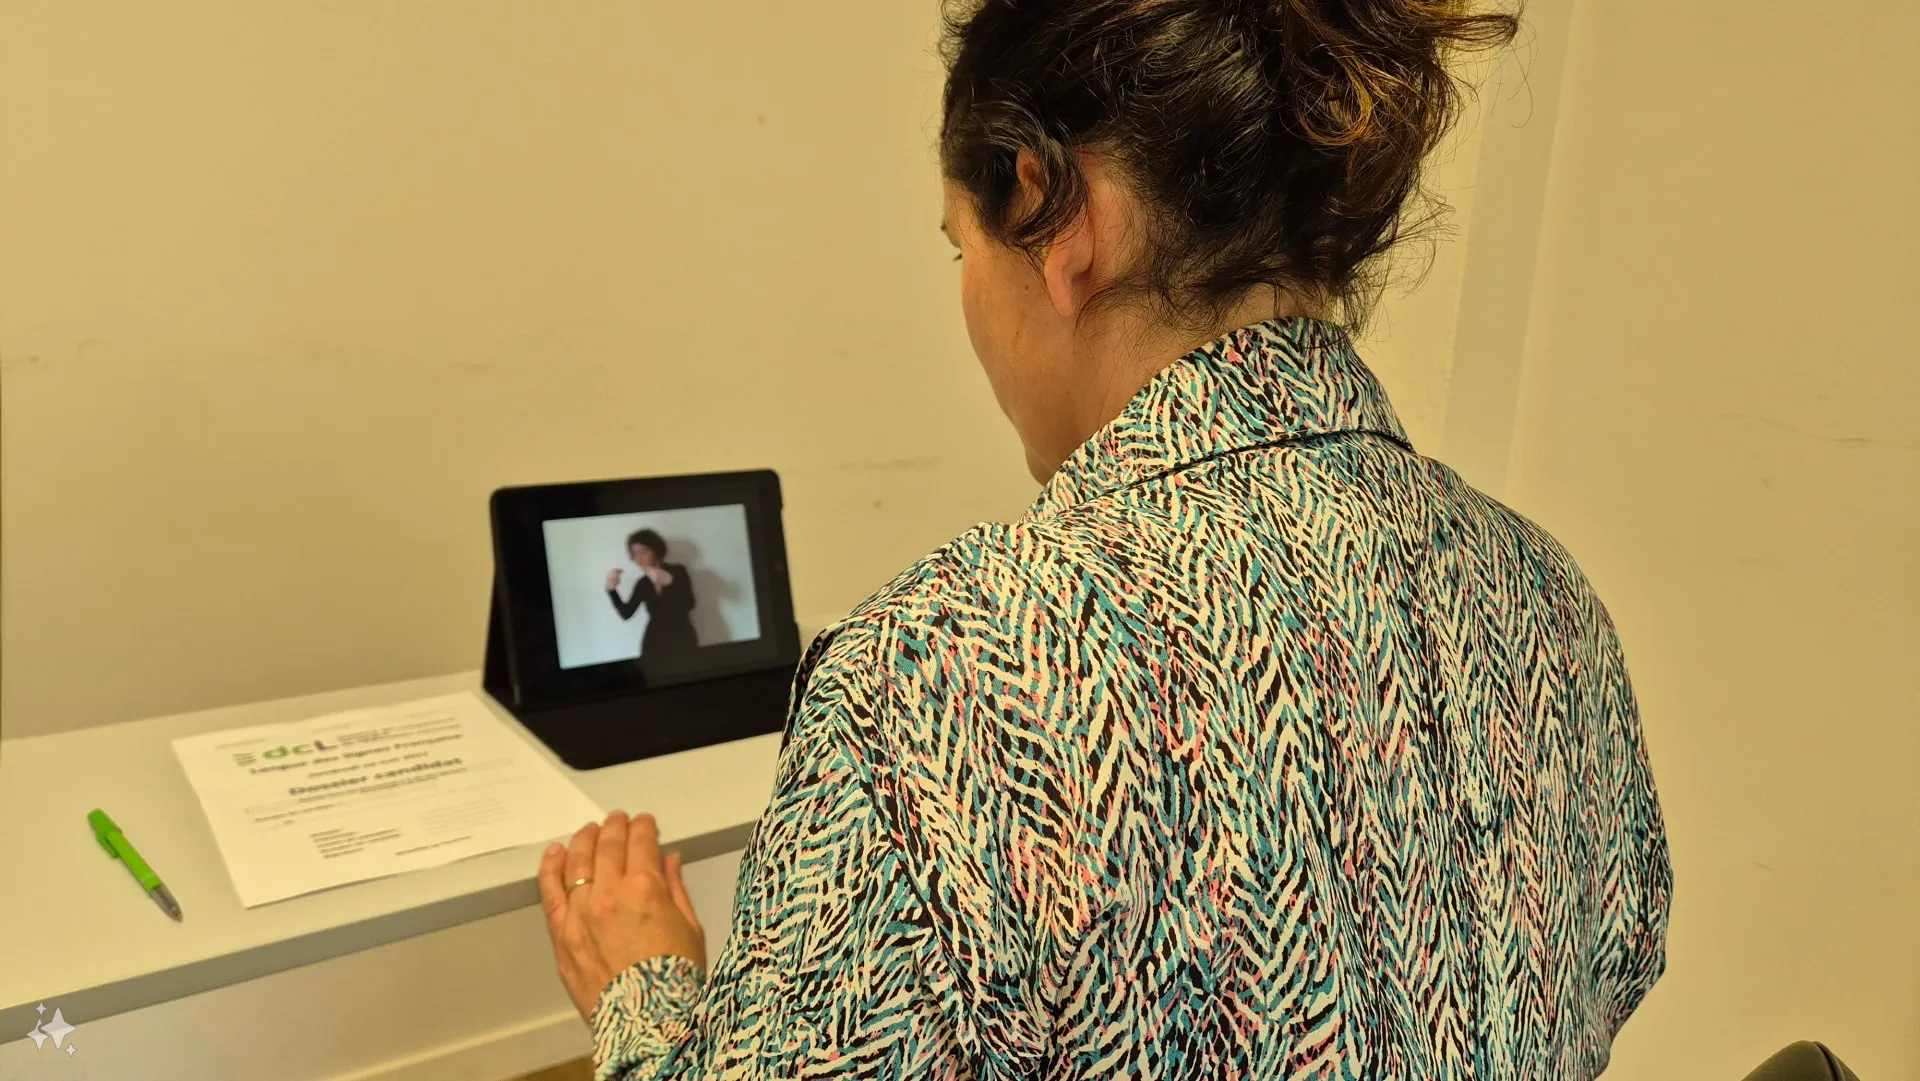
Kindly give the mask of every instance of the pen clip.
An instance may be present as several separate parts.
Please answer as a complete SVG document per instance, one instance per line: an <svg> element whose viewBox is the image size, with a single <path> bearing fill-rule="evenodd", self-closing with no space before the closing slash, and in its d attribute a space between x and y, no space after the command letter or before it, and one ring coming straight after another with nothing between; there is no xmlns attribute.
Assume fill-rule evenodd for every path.
<svg viewBox="0 0 1920 1081"><path fill-rule="evenodd" d="M96 809L88 815L88 822L98 844L111 856L116 859L120 859L120 854L109 839L109 834L117 831L117 827L103 811Z"/></svg>

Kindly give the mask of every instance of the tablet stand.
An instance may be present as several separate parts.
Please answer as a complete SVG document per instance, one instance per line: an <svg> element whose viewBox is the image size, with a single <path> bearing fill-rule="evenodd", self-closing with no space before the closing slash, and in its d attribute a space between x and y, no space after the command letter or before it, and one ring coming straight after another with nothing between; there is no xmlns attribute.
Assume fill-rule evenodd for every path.
<svg viewBox="0 0 1920 1081"><path fill-rule="evenodd" d="M795 666L789 665L536 709L524 708L514 683L501 611L502 599L496 584L490 603L483 685L489 694L573 769L588 770L780 731L784 726Z"/></svg>

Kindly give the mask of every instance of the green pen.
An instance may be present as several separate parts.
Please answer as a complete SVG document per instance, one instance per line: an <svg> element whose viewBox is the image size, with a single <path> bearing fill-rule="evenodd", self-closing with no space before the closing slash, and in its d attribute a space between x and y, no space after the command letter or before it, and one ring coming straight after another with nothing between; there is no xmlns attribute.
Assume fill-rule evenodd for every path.
<svg viewBox="0 0 1920 1081"><path fill-rule="evenodd" d="M180 906L158 876L144 860L115 823L103 810L95 809L89 813L88 820L98 842L112 856L123 863L158 906L175 921L182 921L183 915Z"/></svg>

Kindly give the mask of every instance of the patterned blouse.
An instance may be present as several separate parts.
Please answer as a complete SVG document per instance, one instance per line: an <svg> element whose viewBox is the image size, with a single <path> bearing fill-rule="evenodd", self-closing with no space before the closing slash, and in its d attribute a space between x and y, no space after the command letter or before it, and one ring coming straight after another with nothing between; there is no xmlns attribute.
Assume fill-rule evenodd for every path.
<svg viewBox="0 0 1920 1081"><path fill-rule="evenodd" d="M1381 388L1335 327L1283 319L1236 331L1166 368L1062 468L1018 524L979 525L912 567L813 643L798 678L774 795L742 861L732 933L708 980L685 959L655 958L628 969L603 995L592 1017L600 1078L1155 1078L1340 1079L1591 1078L1606 1066L1611 1039L1662 972L1671 876L1664 830L1623 657L1608 615L1569 555L1540 529L1413 451Z"/></svg>

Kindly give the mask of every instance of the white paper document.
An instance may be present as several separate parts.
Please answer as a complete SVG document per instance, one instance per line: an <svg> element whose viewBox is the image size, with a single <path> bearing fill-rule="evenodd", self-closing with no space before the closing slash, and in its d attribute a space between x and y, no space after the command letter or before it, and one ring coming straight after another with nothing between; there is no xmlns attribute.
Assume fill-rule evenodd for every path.
<svg viewBox="0 0 1920 1081"><path fill-rule="evenodd" d="M446 864L466 857L562 837L603 816L599 808L470 692L336 714L301 722L260 726L176 739L173 747L211 823L212 830L242 904L249 908L340 885Z"/></svg>

